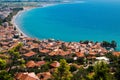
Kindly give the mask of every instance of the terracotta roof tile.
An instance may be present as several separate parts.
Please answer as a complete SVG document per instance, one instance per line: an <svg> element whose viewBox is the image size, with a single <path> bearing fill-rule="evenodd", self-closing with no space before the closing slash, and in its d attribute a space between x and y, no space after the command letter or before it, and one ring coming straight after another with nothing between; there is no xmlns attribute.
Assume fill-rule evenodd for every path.
<svg viewBox="0 0 120 80"><path fill-rule="evenodd" d="M31 51L25 54L23 54L24 56L29 57L30 57L36 54L35 52Z"/></svg>
<svg viewBox="0 0 120 80"><path fill-rule="evenodd" d="M50 72L44 72L42 73L38 73L37 75L40 79L41 80L47 80L51 78L52 76ZM41 79L41 77L42 77L42 78Z"/></svg>
<svg viewBox="0 0 120 80"><path fill-rule="evenodd" d="M75 54L79 57L84 57L85 56L84 53L78 52Z"/></svg>
<svg viewBox="0 0 120 80"><path fill-rule="evenodd" d="M120 56L120 52L113 52L113 55L118 56Z"/></svg>
<svg viewBox="0 0 120 80"><path fill-rule="evenodd" d="M97 53L93 51L90 51L89 54L92 55L96 55Z"/></svg>
<svg viewBox="0 0 120 80"><path fill-rule="evenodd" d="M43 61L39 61L37 62L31 61L27 62L26 65L27 67L32 68L36 66L37 67L38 67L45 64L47 62Z"/></svg>
<svg viewBox="0 0 120 80"><path fill-rule="evenodd" d="M41 80L34 74L36 73L17 73L16 75L16 79L19 80Z"/></svg>
<svg viewBox="0 0 120 80"><path fill-rule="evenodd" d="M50 64L50 65L55 68L59 67L60 65L60 63L56 61Z"/></svg>
<svg viewBox="0 0 120 80"><path fill-rule="evenodd" d="M39 61L37 62L36 63L37 68L38 67L45 64L47 62L43 61Z"/></svg>
<svg viewBox="0 0 120 80"><path fill-rule="evenodd" d="M40 50L41 53L47 53L51 51L47 49L46 49Z"/></svg>
<svg viewBox="0 0 120 80"><path fill-rule="evenodd" d="M36 66L36 63L34 61L30 61L26 63L26 67L31 68Z"/></svg>

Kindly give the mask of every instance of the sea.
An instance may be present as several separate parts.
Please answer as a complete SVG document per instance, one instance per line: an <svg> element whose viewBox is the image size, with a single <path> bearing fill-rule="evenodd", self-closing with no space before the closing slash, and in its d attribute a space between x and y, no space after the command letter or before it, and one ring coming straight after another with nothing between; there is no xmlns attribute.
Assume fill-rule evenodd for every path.
<svg viewBox="0 0 120 80"><path fill-rule="evenodd" d="M24 33L29 36L34 38L43 39L51 39L60 40L68 42L74 41L72 42L78 42L82 40L98 41L100 42L105 41L109 41L115 40L120 48L120 2L111 2L105 1L107 2L88 1L82 1L84 2L80 2L61 4L53 5L45 7L36 8L26 11L25 11L18 16L16 17L15 22Z"/></svg>

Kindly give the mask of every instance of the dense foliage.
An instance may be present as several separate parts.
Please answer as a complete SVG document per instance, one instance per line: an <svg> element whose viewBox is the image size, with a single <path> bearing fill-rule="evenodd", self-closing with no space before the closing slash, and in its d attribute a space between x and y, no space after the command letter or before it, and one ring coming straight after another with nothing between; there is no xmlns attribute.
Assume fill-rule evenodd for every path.
<svg viewBox="0 0 120 80"><path fill-rule="evenodd" d="M69 71L70 69L70 67L66 61L67 60L61 59L60 62L60 67L56 68L56 69L53 75L54 76L53 80L71 80L72 76L71 72Z"/></svg>

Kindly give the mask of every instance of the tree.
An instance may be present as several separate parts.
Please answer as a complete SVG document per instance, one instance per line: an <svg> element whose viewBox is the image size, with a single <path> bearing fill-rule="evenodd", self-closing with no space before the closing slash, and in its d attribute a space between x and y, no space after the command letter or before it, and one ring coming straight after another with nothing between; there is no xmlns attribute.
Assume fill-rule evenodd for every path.
<svg viewBox="0 0 120 80"><path fill-rule="evenodd" d="M23 58L21 58L21 56L19 52L18 52L22 46L22 43L19 43L18 45L8 51L8 52L11 57L11 62L9 64L9 72L14 73L16 71L12 70L12 68L13 66L17 68L18 65L19 67L23 65L25 62Z"/></svg>
<svg viewBox="0 0 120 80"><path fill-rule="evenodd" d="M103 41L101 44L102 47L110 47L111 45L111 43L106 41Z"/></svg>
<svg viewBox="0 0 120 80"><path fill-rule="evenodd" d="M111 47L113 47L114 49L118 46L117 45L116 41L111 41Z"/></svg>
<svg viewBox="0 0 120 80"><path fill-rule="evenodd" d="M17 43L19 44L12 49L16 52L18 52L23 45L22 43Z"/></svg>
<svg viewBox="0 0 120 80"><path fill-rule="evenodd" d="M109 69L108 70L108 65L102 61L103 62L97 62L94 67L94 73L95 73L93 77L93 80L112 80L112 78L110 78Z"/></svg>
<svg viewBox="0 0 120 80"><path fill-rule="evenodd" d="M116 80L119 80L120 78L120 68L117 68L116 73L115 71L115 76ZM120 66L119 65L119 67L120 67Z"/></svg>
<svg viewBox="0 0 120 80"><path fill-rule="evenodd" d="M114 64L112 65L115 66L117 62L118 58L118 57L114 55L112 54L114 53L110 52L104 55L108 58L109 58L110 62L110 65Z"/></svg>
<svg viewBox="0 0 120 80"><path fill-rule="evenodd" d="M72 76L71 72L68 70L70 70L70 66L68 64L65 59L61 59L60 62L60 67L56 68L54 74L53 75L54 79L52 80L71 80Z"/></svg>
<svg viewBox="0 0 120 80"><path fill-rule="evenodd" d="M115 64L117 65L115 66L116 68L114 76L115 76L116 80L119 80L120 78L120 57L119 56Z"/></svg>
<svg viewBox="0 0 120 80"><path fill-rule="evenodd" d="M70 71L73 72L77 70L76 66L75 65L71 65L70 67Z"/></svg>
<svg viewBox="0 0 120 80"><path fill-rule="evenodd" d="M87 77L88 74L87 70L82 67L81 67L78 72L76 72L73 76L72 80L88 80Z"/></svg>
<svg viewBox="0 0 120 80"><path fill-rule="evenodd" d="M47 63L41 66L40 69L41 67L41 72L47 72L50 68L50 63L48 61Z"/></svg>
<svg viewBox="0 0 120 80"><path fill-rule="evenodd" d="M105 48L109 47L110 48L114 48L114 50L117 46L117 45L116 41L111 41L111 43L106 41L103 41L101 44L102 47L107 47Z"/></svg>
<svg viewBox="0 0 120 80"><path fill-rule="evenodd" d="M0 58L0 70L1 70L5 69L6 65L7 65L5 60L4 60Z"/></svg>
<svg viewBox="0 0 120 80"><path fill-rule="evenodd" d="M0 73L0 80L13 80L13 77L10 75L12 74L10 74L5 70L1 70Z"/></svg>

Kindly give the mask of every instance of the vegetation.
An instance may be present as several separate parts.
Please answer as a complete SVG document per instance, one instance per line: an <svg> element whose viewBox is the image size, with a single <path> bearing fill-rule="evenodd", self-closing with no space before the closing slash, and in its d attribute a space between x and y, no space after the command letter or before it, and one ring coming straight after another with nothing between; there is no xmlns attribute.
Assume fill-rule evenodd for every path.
<svg viewBox="0 0 120 80"><path fill-rule="evenodd" d="M62 57L62 59L61 60L61 56L57 56L56 58L59 58L60 63L60 67L56 68L53 74L53 78L50 80L119 80L120 76L120 57L113 56L112 53L109 53L105 55L109 58L110 58L111 63L110 64L106 64L106 63L102 61L103 62L97 62L94 66L90 66L86 69L83 67L81 67L79 68L73 65L69 65L66 61L68 59L64 60L66 59ZM18 45L10 50L9 51L9 55L11 56L11 60L9 64L7 63L5 59L1 59L0 57L0 79L7 80L9 77L9 80L13 80L13 77L12 77L14 73L19 72L25 72L25 70L29 71L27 72L32 72L34 71L36 73L49 71L50 67L50 63L48 63L44 65L43 65L39 68L30 68L26 69L26 68L27 67L19 68L17 67L20 66L25 66L25 62L26 62L21 56L19 52L18 53L19 49L23 46L22 45L20 42ZM8 71L7 73L5 69L9 67L10 68L9 70L9 74ZM114 74L112 74L111 68L114 69L115 69ZM14 66L16 66L16 68L11 68ZM73 63L77 64L74 62L73 62ZM56 60L58 59L54 59Z"/></svg>
<svg viewBox="0 0 120 80"><path fill-rule="evenodd" d="M93 80L110 80L110 76L109 78L110 74L109 72L108 65L106 63L102 62L100 62L96 63L96 65L94 67L94 73Z"/></svg>
<svg viewBox="0 0 120 80"><path fill-rule="evenodd" d="M120 78L120 57L118 57L113 63L113 68L115 71L115 75L114 75L116 79L117 80L119 80ZM114 66L114 64L115 64L115 65Z"/></svg>
<svg viewBox="0 0 120 80"><path fill-rule="evenodd" d="M17 45L11 49L6 53L8 55L5 57L0 57L0 80L13 80L14 76L15 73L22 72L35 72L37 75L37 73L46 72L50 71L52 68L50 65L53 61L57 61L60 62L60 66L57 68L55 68L55 71L51 72L53 77L52 76L51 80L119 80L120 78L120 57L116 56L113 55L112 52L106 53L108 54L104 55L110 59L110 63L108 64L102 61L95 63L91 63L94 65L89 65L89 60L84 58L77 58L77 60L75 60L72 58L77 56L76 55L62 56L58 55L54 56L49 56L48 54L44 54L40 53L37 55L29 59L24 58L21 53L22 52L18 52L22 49L20 48L24 45L22 43L18 43L18 45ZM29 68L26 67L25 63L31 60L38 61L40 61L42 56L46 62L47 63L39 67ZM5 54L4 53L0 53L3 54ZM85 65L87 66L84 66Z"/></svg>
<svg viewBox="0 0 120 80"><path fill-rule="evenodd" d="M56 69L53 75L54 76L53 80L71 80L72 76L72 73L68 70L70 70L70 66L68 64L65 59L61 59L60 62L60 67L56 68Z"/></svg>
<svg viewBox="0 0 120 80"><path fill-rule="evenodd" d="M5 70L0 70L0 80L14 80L10 73L9 73Z"/></svg>
<svg viewBox="0 0 120 80"><path fill-rule="evenodd" d="M0 58L0 70L1 70L5 69L7 64L6 65L6 61Z"/></svg>
<svg viewBox="0 0 120 80"><path fill-rule="evenodd" d="M82 67L74 74L73 75L73 76L71 80L89 80L87 79L88 71Z"/></svg>
<svg viewBox="0 0 120 80"><path fill-rule="evenodd" d="M85 54L85 58L78 57L75 59L73 58L77 56L76 55L75 53L71 53L70 55L63 56L57 55L53 56L49 56L47 53L43 53L39 53L39 50L40 49L33 48L32 51L38 53L38 54L32 57L26 58L22 56L24 55L20 51L23 45L24 44L20 43L19 44L11 49L4 53L5 52L0 52L0 54L4 54L8 56L0 57L0 80L14 80L15 73L22 72L35 72L36 74L39 73L46 72L50 71L52 75L52 76L51 80L119 80L120 78L120 57L116 56L113 55L112 52L105 54L106 57L110 59L110 62L111 63L107 64L103 61L97 62L98 63L91 62L91 65L89 64L90 60L86 58L90 56L89 54ZM14 8L10 14L4 19L0 19L0 25L2 25L2 23L7 22L8 22L10 26L11 24L10 22L13 16L16 15L19 10L23 10L23 8ZM36 62L42 60L43 60L47 63L38 67L34 66L36 67L29 68L25 65L29 60L33 60ZM115 48L117 47L117 43L114 41L109 42L105 41L103 41L101 45L101 46L106 48L107 49ZM50 64L55 61L56 61L60 62L60 66L56 68L52 68L50 65ZM67 51L68 50L67 46L63 43L59 48L63 50L63 51ZM80 43L87 44L90 42L92 43L91 41L87 40L85 41L80 41ZM34 43L38 43L39 45L40 41L35 40ZM99 54L94 55L98 57L101 55ZM14 36L14 38L17 38L19 36ZM50 39L49 42L52 42ZM13 29L16 30L16 28ZM97 43L96 41L95 45ZM88 47L90 46L88 45L87 45Z"/></svg>
<svg viewBox="0 0 120 80"><path fill-rule="evenodd" d="M114 50L117 46L117 42L116 41L106 42L108 41L103 41L101 45L103 47L114 48Z"/></svg>
<svg viewBox="0 0 120 80"><path fill-rule="evenodd" d="M11 61L10 62L8 65L9 65L9 71L7 72L10 72L13 76L15 72L16 74L17 70L19 73L19 68L24 66L25 64L25 60L23 59L18 51L22 46L22 43L19 43L18 45L10 50L8 51L10 52L8 52L11 57ZM14 68L13 69L13 67L14 67Z"/></svg>

